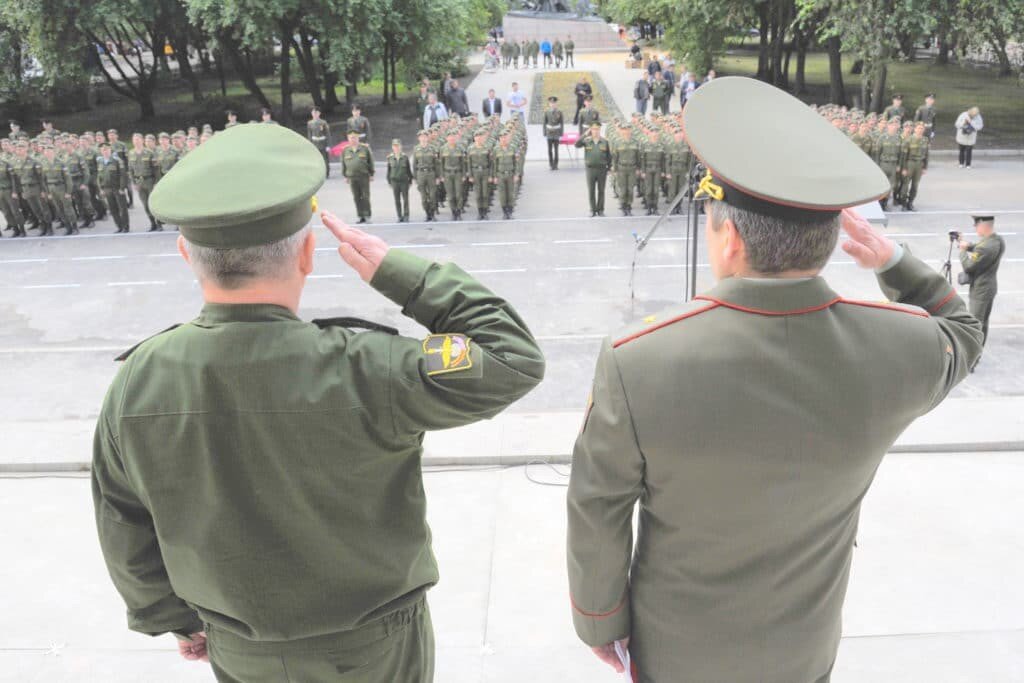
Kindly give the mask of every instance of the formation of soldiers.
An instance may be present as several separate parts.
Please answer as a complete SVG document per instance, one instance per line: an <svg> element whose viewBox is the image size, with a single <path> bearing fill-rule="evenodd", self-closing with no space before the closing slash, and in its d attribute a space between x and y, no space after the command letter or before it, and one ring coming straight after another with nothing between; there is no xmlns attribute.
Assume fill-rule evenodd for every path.
<svg viewBox="0 0 1024 683"><path fill-rule="evenodd" d="M158 135L134 133L130 145L120 140L117 129L76 134L58 131L47 120L38 136L30 137L16 121L11 121L8 137L0 140L0 208L6 220L6 229L16 237L26 237L28 230L38 229L40 237L54 235L55 227L63 228L65 235L73 235L110 217L120 233L130 232L128 209L132 207L137 193L150 222L150 231L161 231L165 227L149 213L148 199L156 183L181 159L212 136L212 126L196 127Z"/></svg>
<svg viewBox="0 0 1024 683"><path fill-rule="evenodd" d="M480 122L474 118L450 118L418 132L418 143L413 151L411 169L428 222L435 220L439 209L448 204L454 220L460 220L472 196L479 220L488 220L490 210L496 199L505 219L512 218L517 199L521 191L527 144L526 127L520 117L512 117L503 123L497 115Z"/></svg>
<svg viewBox="0 0 1024 683"><path fill-rule="evenodd" d="M498 47L503 69L520 68L520 59L523 68L537 68L541 63L544 67L553 66L559 68L575 66L574 58L575 44L570 35L564 42L556 38L553 42L546 40L538 41L533 39L518 41L512 38L505 38ZM550 44L550 52L542 52L543 43Z"/></svg>
<svg viewBox="0 0 1024 683"><path fill-rule="evenodd" d="M657 215L662 196L670 203L688 188L693 156L685 138L681 112L665 116L655 111L649 119L637 112L629 119L614 118L607 127L607 138L602 137L599 123L592 124L589 133L576 142L576 146L583 148L591 216L604 216L604 195L607 176L611 175L613 193L618 199L622 216L631 216L634 199L638 197L647 215ZM682 213L682 201L673 206L672 213Z"/></svg>
<svg viewBox="0 0 1024 683"><path fill-rule="evenodd" d="M848 136L866 154L874 160L890 180L891 194L880 202L883 210L888 210L890 201L908 211L914 211L914 201L918 193L922 176L927 172L930 142L934 134L935 111L933 95L929 94L911 118L903 107L901 95L894 95L892 104L880 114L866 113L859 109L828 105L810 106Z"/></svg>

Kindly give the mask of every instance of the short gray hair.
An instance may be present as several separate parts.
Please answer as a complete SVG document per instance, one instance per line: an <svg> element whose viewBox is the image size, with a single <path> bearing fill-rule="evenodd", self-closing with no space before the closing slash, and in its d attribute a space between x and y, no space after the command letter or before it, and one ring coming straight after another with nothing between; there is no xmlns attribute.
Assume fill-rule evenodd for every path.
<svg viewBox="0 0 1024 683"><path fill-rule="evenodd" d="M297 233L273 243L244 248L217 248L201 246L186 241L186 247L194 271L200 280L209 281L224 289L238 289L253 280L275 279L282 277L297 257L307 236L311 233L311 226L308 225Z"/></svg>
<svg viewBox="0 0 1024 683"><path fill-rule="evenodd" d="M778 218L735 207L723 201L713 201L710 206L711 228L717 231L725 220L731 220L736 227L745 246L748 264L751 270L763 274L774 274L795 270L819 270L826 265L837 244L839 232L839 216L831 213L824 217L813 217L808 219Z"/></svg>

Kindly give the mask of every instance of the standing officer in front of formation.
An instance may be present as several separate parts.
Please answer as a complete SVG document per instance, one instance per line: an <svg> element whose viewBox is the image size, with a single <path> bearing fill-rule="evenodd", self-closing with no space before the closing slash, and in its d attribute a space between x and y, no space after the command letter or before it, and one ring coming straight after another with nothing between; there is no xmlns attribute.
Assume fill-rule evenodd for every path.
<svg viewBox="0 0 1024 683"><path fill-rule="evenodd" d="M634 193L634 188L640 177L642 154L640 145L632 139L632 126L626 122L619 125L619 131L612 149L612 170L614 174L614 185L619 201L620 209L623 216L631 216Z"/></svg>
<svg viewBox="0 0 1024 683"><path fill-rule="evenodd" d="M934 124L937 113L934 106L935 102L935 97L934 93L928 93L925 97L924 104L918 107L914 116L914 121L924 123L926 127L925 133L929 139L934 138Z"/></svg>
<svg viewBox="0 0 1024 683"><path fill-rule="evenodd" d="M558 108L556 96L548 96L549 108L544 113L543 119L544 133L547 143L547 150L550 170L557 170L559 161L559 148L560 140L564 132L564 115Z"/></svg>
<svg viewBox="0 0 1024 683"><path fill-rule="evenodd" d="M124 193L129 184L128 177L128 171L123 161L113 154L112 146L108 143L101 143L100 148L101 157L98 159L97 184L117 228L116 233L126 233L130 231L129 216Z"/></svg>
<svg viewBox="0 0 1024 683"><path fill-rule="evenodd" d="M430 134L425 130L419 130L418 135L419 144L413 150L413 171L427 222L435 221L437 209L437 196L439 184L443 181L439 156L436 148L430 141Z"/></svg>
<svg viewBox="0 0 1024 683"><path fill-rule="evenodd" d="M330 136L330 126L325 120L321 118L321 110L317 107L311 108L311 119L307 123L307 136L310 141L320 152L323 159L326 171L326 178L330 176L329 149L331 145Z"/></svg>
<svg viewBox="0 0 1024 683"><path fill-rule="evenodd" d="M387 181L393 192L398 222L408 222L409 216L409 191L413 176L409 157L402 150L401 140L396 138L391 141L392 151L387 158Z"/></svg>
<svg viewBox="0 0 1024 683"><path fill-rule="evenodd" d="M914 211L913 202L917 195L921 177L927 172L930 140L926 133L926 123L918 122L914 127L913 135L904 141L901 152L902 176L901 196L897 201L908 211Z"/></svg>
<svg viewBox="0 0 1024 683"><path fill-rule="evenodd" d="M574 143L576 148L584 148L584 161L591 217L604 215L605 186L608 172L611 166L611 152L609 142L601 136L601 124L593 121L590 125L588 136L582 137Z"/></svg>
<svg viewBox="0 0 1024 683"><path fill-rule="evenodd" d="M370 196L370 185L375 173L374 162L371 151L369 146L359 142L359 131L351 128L348 132L349 145L342 151L342 173L351 189L359 223L366 223L372 215Z"/></svg>
<svg viewBox="0 0 1024 683"><path fill-rule="evenodd" d="M1005 253L1005 243L1002 237L994 231L994 216L973 216L976 233L981 239L975 243L959 239L960 259L966 282L961 284L969 284L969 307L971 314L981 322L983 333L983 344L987 339L990 316L998 289L997 282L997 273L1001 260Z"/></svg>
<svg viewBox="0 0 1024 683"><path fill-rule="evenodd" d="M352 115L346 121L347 130L357 132L359 142L368 146L372 145L371 134L371 126L369 120L361 114L361 109L359 104L353 104L351 110Z"/></svg>
<svg viewBox="0 0 1024 683"><path fill-rule="evenodd" d="M601 120L599 111L593 105L593 95L587 95L584 99L584 104L583 108L579 113L579 119L578 117L579 127L578 132L581 137L587 132L594 123L600 124Z"/></svg>
<svg viewBox="0 0 1024 683"><path fill-rule="evenodd" d="M698 193L708 199L706 231L709 261L718 283L707 293L612 335L602 345L586 417L574 451L568 499L568 563L573 621L578 635L601 659L621 670L614 645L629 649L637 683L688 681L723 683L827 683L841 639L841 619L861 504L884 455L910 423L936 406L967 373L981 351L981 327L942 276L847 208L881 198L890 188L887 178L839 131L784 91L750 78L720 78L701 86L683 113L687 142L708 171ZM819 273L833 255L841 224L849 237L842 247L860 266L874 270L889 303L849 300L834 292ZM639 501L638 536L634 545L632 516ZM780 169L778 159L798 160Z"/></svg>
<svg viewBox="0 0 1024 683"><path fill-rule="evenodd" d="M433 680L434 644L426 591L438 581L421 471L424 433L492 418L542 380L545 359L516 310L456 265L430 262L346 225L328 211L318 215L338 241L341 258L364 280L428 330L423 338L402 337L392 328L347 317L305 322L297 316L306 279L313 270L316 241L308 222L325 174L321 155L305 138L283 127L253 125L222 132L192 153L186 167L159 182L150 200L156 218L180 225L178 248L199 281L205 303L198 317L138 344L120 357L124 363L106 394L96 426L91 477L99 541L111 578L126 604L129 628L148 635L175 634L186 659L209 659L216 679L225 683L351 681L429 683Z"/></svg>
<svg viewBox="0 0 1024 683"><path fill-rule="evenodd" d="M149 232L164 230L154 217L149 209L149 198L155 184L156 164L154 153L144 146L144 137L137 133L132 137L133 149L128 154L127 164L131 182L135 187L150 222Z"/></svg>

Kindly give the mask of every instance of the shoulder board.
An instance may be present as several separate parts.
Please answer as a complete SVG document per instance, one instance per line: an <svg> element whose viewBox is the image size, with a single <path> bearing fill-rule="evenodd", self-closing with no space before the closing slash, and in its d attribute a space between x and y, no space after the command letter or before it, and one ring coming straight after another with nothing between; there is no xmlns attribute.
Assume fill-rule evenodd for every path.
<svg viewBox="0 0 1024 683"><path fill-rule="evenodd" d="M329 327L337 327L356 328L385 333L391 335L398 335L398 329L381 324L352 317L335 317L337 318L315 319L310 322L321 329Z"/></svg>
<svg viewBox="0 0 1024 683"><path fill-rule="evenodd" d="M886 310L903 313L926 318L930 317L929 313L918 307L904 304L888 302L879 302L856 300L846 299L839 299L839 303L858 306L862 307ZM944 300L939 307L946 302Z"/></svg>
<svg viewBox="0 0 1024 683"><path fill-rule="evenodd" d="M639 324L627 328L613 339L611 347L615 348L659 330L718 307L718 302L696 301L689 304L681 311L677 309L645 317Z"/></svg>
<svg viewBox="0 0 1024 683"><path fill-rule="evenodd" d="M158 336L173 330L180 326L181 324L177 323L156 334L141 341L122 353L114 359L116 363L124 361L143 344L152 339Z"/></svg>

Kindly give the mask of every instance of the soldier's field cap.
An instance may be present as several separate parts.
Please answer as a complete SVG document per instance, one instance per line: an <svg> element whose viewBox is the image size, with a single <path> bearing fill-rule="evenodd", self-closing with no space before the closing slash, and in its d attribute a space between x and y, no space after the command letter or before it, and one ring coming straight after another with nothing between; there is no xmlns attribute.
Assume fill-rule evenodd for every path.
<svg viewBox="0 0 1024 683"><path fill-rule="evenodd" d="M422 129L417 132L417 136L419 136L428 135L428 131Z"/></svg>
<svg viewBox="0 0 1024 683"><path fill-rule="evenodd" d="M391 145L393 146L402 144L401 140L396 138L391 140Z"/></svg>
<svg viewBox="0 0 1024 683"><path fill-rule="evenodd" d="M890 181L874 162L840 130L788 93L755 79L742 77L724 77L710 81L696 90L683 110L683 128L692 151L709 171L701 185L702 193L743 209L775 217L807 220L822 212L834 212L884 197L890 192Z"/></svg>
<svg viewBox="0 0 1024 683"><path fill-rule="evenodd" d="M972 218L975 225L980 223L993 222L995 218L993 215L973 215Z"/></svg>
<svg viewBox="0 0 1024 683"><path fill-rule="evenodd" d="M245 248L279 241L299 231L309 223L315 204L313 197L325 180L325 168L319 150L302 136L285 127L244 124L231 128L198 147L176 165L157 185L150 198L149 207L156 219L179 225L181 234L193 244L215 248Z"/></svg>

